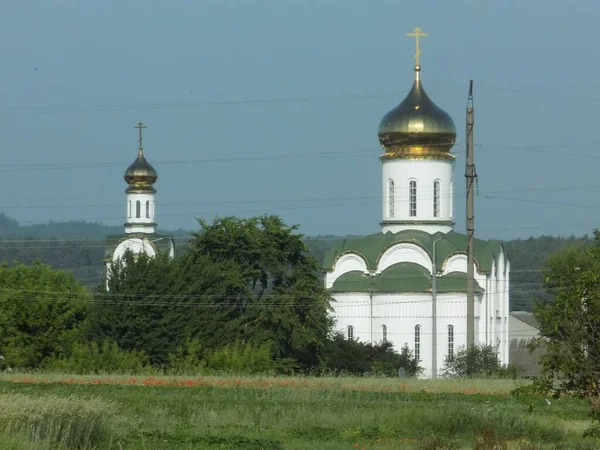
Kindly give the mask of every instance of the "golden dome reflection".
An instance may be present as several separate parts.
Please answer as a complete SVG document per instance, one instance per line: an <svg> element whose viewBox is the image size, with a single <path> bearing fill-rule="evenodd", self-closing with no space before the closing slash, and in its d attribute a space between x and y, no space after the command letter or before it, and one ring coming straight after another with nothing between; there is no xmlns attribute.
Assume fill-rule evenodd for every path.
<svg viewBox="0 0 600 450"><path fill-rule="evenodd" d="M130 185L150 185L150 186L156 182L158 177L156 170L148 163L144 156L142 147L140 148L136 160L126 169L124 176L125 181Z"/></svg>
<svg viewBox="0 0 600 450"><path fill-rule="evenodd" d="M420 80L420 65L415 65L415 80L412 88L404 100L384 116L379 126L378 137L385 153L380 157L384 159L405 158L438 158L451 159L455 158L449 152L456 140L456 132L455 125L450 115L437 106L427 95Z"/></svg>
<svg viewBox="0 0 600 450"><path fill-rule="evenodd" d="M152 192L152 193L156 192L153 187L153 185L157 180L158 176L156 170L146 161L143 151L143 144L142 129L147 128L141 121L135 126L139 131L139 144L138 155L135 161L125 170L124 178L129 186L126 191L127 193L134 192Z"/></svg>

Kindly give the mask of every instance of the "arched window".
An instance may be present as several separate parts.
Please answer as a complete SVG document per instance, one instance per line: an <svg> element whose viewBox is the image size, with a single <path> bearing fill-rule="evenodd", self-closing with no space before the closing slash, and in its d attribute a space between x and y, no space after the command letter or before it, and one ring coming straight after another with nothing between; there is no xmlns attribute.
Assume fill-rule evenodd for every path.
<svg viewBox="0 0 600 450"><path fill-rule="evenodd" d="M451 216L453 219L454 215L454 211L453 206L454 208L453 197L453 181L451 178L450 183L450 208Z"/></svg>
<svg viewBox="0 0 600 450"><path fill-rule="evenodd" d="M347 335L349 340L352 340L354 336L353 333L353 326L351 325L347 327Z"/></svg>
<svg viewBox="0 0 600 450"><path fill-rule="evenodd" d="M387 341L387 327L386 325L382 325L382 335L383 335L382 339L383 343L386 343Z"/></svg>
<svg viewBox="0 0 600 450"><path fill-rule="evenodd" d="M150 202L148 199L146 202L146 218L150 218Z"/></svg>
<svg viewBox="0 0 600 450"><path fill-rule="evenodd" d="M420 355L421 345L421 328L420 324L415 326L414 347L415 358L417 361L421 361Z"/></svg>
<svg viewBox="0 0 600 450"><path fill-rule="evenodd" d="M414 218L417 214L417 183L414 179L409 182L409 216Z"/></svg>
<svg viewBox="0 0 600 450"><path fill-rule="evenodd" d="M128 218L131 218L132 212L132 205L131 201L128 201Z"/></svg>
<svg viewBox="0 0 600 450"><path fill-rule="evenodd" d="M394 181L390 179L389 182L389 191L388 195L389 203L389 217L392 218L394 217L394 205L395 201L394 188Z"/></svg>
<svg viewBox="0 0 600 450"><path fill-rule="evenodd" d="M136 201L136 218L140 218L141 216L141 203L138 199L138 201Z"/></svg>
<svg viewBox="0 0 600 450"><path fill-rule="evenodd" d="M453 325L448 325L448 356L449 358L453 358L454 348L454 329Z"/></svg>
<svg viewBox="0 0 600 450"><path fill-rule="evenodd" d="M434 182L433 189L433 216L435 217L439 217L440 213L440 184L439 180L435 180Z"/></svg>

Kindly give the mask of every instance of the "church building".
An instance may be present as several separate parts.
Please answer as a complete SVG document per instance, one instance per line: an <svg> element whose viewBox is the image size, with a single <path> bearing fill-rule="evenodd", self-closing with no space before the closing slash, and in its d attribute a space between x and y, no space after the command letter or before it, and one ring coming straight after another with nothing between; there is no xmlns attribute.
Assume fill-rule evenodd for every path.
<svg viewBox="0 0 600 450"><path fill-rule="evenodd" d="M339 241L327 253L324 260L325 284L334 299L333 305L336 328L349 338L369 343L390 341L398 352L406 344L425 370L424 377L436 377L441 373L446 357L467 344L467 236L454 231L453 178L454 155L450 152L457 138L453 119L427 96L421 80L418 38L422 35L418 27L413 35L418 39L413 87L404 100L384 116L379 127L378 136L383 152L380 156L382 167L382 210L381 231L373 235ZM510 264L501 242L475 239L475 344L495 345L502 365L508 363L509 270Z"/></svg>
<svg viewBox="0 0 600 450"><path fill-rule="evenodd" d="M154 185L158 178L157 172L145 158L143 147L142 129L146 127L140 122L136 127L139 131L139 145L137 159L125 170L124 179L128 186L126 190L126 222L124 226L124 235L111 235L107 237L105 245L105 256L103 260L106 265L107 279L110 275L110 266L124 256L125 252L128 250L136 254L143 252L151 256L155 256L160 252L165 252L171 257L175 256L174 239L170 236L156 234L155 211L155 197L156 191Z"/></svg>

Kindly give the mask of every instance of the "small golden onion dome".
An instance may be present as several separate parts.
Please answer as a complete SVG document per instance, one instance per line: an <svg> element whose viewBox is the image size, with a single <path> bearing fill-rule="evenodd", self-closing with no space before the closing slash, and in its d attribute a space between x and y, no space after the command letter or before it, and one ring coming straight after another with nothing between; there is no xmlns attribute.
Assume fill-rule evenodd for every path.
<svg viewBox="0 0 600 450"><path fill-rule="evenodd" d="M437 106L427 95L420 80L420 67L418 64L415 68L415 79L412 89L401 103L384 116L379 126L378 135L379 141L385 152L380 158L384 159L407 158L434 158L451 159L455 158L449 152L456 140L456 132L455 125L450 115Z"/></svg>
<svg viewBox="0 0 600 450"><path fill-rule="evenodd" d="M156 171L147 161L144 156L142 147L140 146L137 158L125 171L124 178L129 186L126 192L155 192L153 185L157 180L158 176Z"/></svg>

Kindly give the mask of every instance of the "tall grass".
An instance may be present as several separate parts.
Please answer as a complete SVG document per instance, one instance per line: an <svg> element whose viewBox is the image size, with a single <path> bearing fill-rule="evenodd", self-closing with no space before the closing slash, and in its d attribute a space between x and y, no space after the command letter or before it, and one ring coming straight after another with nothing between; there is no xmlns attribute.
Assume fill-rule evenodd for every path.
<svg viewBox="0 0 600 450"><path fill-rule="evenodd" d="M5 440L13 436L26 436L34 448L94 449L107 439L109 427L108 422L110 418L116 411L114 404L98 398L85 398L72 396L66 397L61 397L50 395L35 397L19 394L5 393L0 395L0 431L4 436ZM18 443L14 443L15 448L21 448Z"/></svg>

